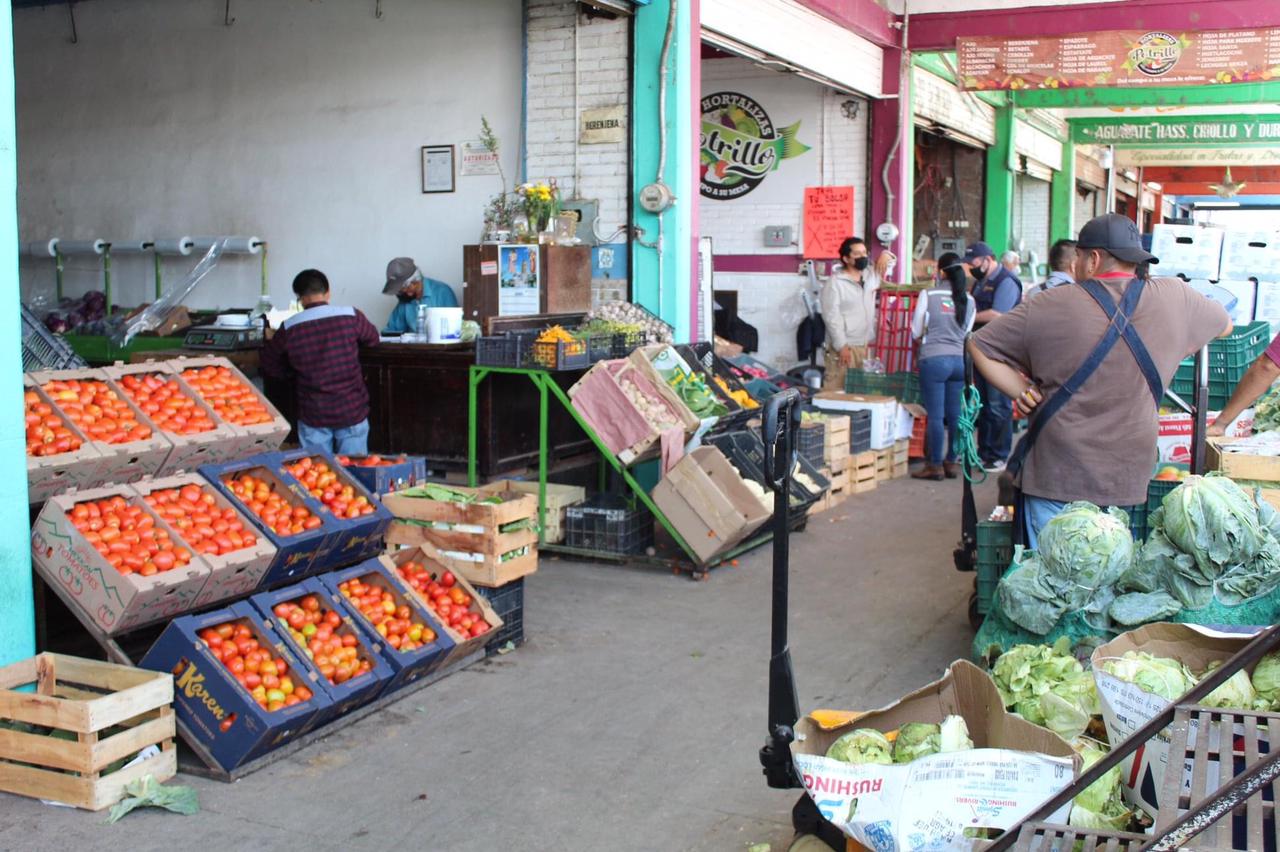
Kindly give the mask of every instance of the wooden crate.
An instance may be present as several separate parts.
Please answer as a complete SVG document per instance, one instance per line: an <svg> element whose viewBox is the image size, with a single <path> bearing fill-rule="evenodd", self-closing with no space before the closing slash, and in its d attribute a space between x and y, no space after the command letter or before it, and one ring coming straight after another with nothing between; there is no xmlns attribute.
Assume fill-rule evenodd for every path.
<svg viewBox="0 0 1280 852"><path fill-rule="evenodd" d="M909 454L910 440L898 440L892 448L891 467L891 478L895 479L907 477L909 474L909 462L910 458Z"/></svg>
<svg viewBox="0 0 1280 852"><path fill-rule="evenodd" d="M30 797L51 800L90 810L101 810L118 802L125 796L124 785L150 774L163 783L176 773L175 718L172 708L174 682L171 675L51 653L44 653L0 669L0 790ZM162 751L133 765L103 774L103 770L121 759L129 759L149 745L157 745ZM16 729L25 725L71 734L72 740ZM36 692L17 691L33 684Z"/></svg>
<svg viewBox="0 0 1280 852"><path fill-rule="evenodd" d="M543 530L542 541L546 543L561 543L564 539L564 527L565 509L569 506L578 504L586 500L586 489L581 487L551 483L546 483L546 494L545 526ZM518 480L499 480L481 487L484 491L500 493L505 492L517 492L521 494L531 495L536 499L539 492L539 485L537 481Z"/></svg>
<svg viewBox="0 0 1280 852"><path fill-rule="evenodd" d="M861 493L873 490L879 481L878 472L878 465L879 453L875 451L867 451L851 457L849 466L850 488L851 493Z"/></svg>

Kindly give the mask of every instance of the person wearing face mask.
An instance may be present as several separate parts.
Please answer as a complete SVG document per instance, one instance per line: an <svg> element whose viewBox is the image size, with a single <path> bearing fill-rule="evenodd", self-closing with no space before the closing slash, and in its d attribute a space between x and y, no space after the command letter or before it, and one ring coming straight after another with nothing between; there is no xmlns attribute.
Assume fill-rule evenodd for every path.
<svg viewBox="0 0 1280 852"><path fill-rule="evenodd" d="M386 334L417 332L417 320L420 307L457 307L458 303L452 288L443 282L433 279L425 278L413 259L399 256L388 263L383 294L397 296L398 304L393 310L383 330Z"/></svg>
<svg viewBox="0 0 1280 852"><path fill-rule="evenodd" d="M826 343L823 386L825 390L844 391L846 370L860 368L867 354L867 346L874 339L876 294L889 268L897 258L889 251L883 251L872 265L865 241L859 237L849 237L843 241L839 250L841 263L825 283L820 295L821 310L826 332Z"/></svg>
<svg viewBox="0 0 1280 852"><path fill-rule="evenodd" d="M994 320L973 335L968 345L976 368L992 386L1031 412L1029 429L1009 459L1009 472L1018 480L1023 496L1019 515L1025 522L1031 547L1044 524L1071 502L1082 500L1104 507L1145 504L1148 479L1157 459L1158 405L1181 360L1205 346L1211 339L1231 333L1233 327L1225 309L1177 279L1139 277L1136 266L1159 261L1144 249L1135 224L1123 215L1111 214L1091 220L1080 232L1076 248L1075 285L1052 288Z"/></svg>
<svg viewBox="0 0 1280 852"><path fill-rule="evenodd" d="M977 242L969 247L961 261L976 281L972 293L977 310L975 328L980 329L986 324L1011 311L1022 301L1023 284L1018 277L998 261L992 248L984 242ZM983 406L978 426L978 452L985 470L995 472L1003 470L1012 446L1012 400L979 375L977 383Z"/></svg>

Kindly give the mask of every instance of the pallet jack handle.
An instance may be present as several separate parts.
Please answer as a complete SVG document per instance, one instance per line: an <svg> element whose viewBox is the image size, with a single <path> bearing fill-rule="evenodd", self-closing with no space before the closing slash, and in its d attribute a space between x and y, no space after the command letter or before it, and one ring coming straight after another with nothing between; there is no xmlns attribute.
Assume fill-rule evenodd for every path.
<svg viewBox="0 0 1280 852"><path fill-rule="evenodd" d="M801 422L800 393L793 387L771 396L765 403L762 430L766 487L774 492L771 653L769 671L768 739L759 756L769 787L785 789L802 786L791 759L790 745L794 739L794 726L799 717L798 700L788 641L789 531L788 517L792 475L796 460L795 436Z"/></svg>

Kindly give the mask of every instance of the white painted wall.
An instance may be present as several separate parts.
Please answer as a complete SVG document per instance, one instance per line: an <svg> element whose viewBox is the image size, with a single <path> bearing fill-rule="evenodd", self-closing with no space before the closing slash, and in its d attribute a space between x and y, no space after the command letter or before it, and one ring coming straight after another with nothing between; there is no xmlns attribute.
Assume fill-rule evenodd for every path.
<svg viewBox="0 0 1280 852"><path fill-rule="evenodd" d="M799 141L812 147L807 153L787 160L748 195L730 202L699 198L700 235L712 237L715 255L775 255L800 256L804 187L820 185L853 185L855 233L863 234L866 228L867 194L870 188L867 171L869 105L858 98L858 116L851 120L842 115L841 104L850 98L804 79L757 66L744 59L705 59L702 64L703 94L732 90L752 97L763 107L776 127L785 127L800 120ZM795 331L803 312L799 294L804 282L798 274L715 273L715 289L739 291L739 315L759 330L760 342L758 357L787 369L795 364ZM773 225L791 225L797 245L767 249L763 244L763 228Z"/></svg>
<svg viewBox="0 0 1280 852"><path fill-rule="evenodd" d="M269 240L271 292L277 305L288 304L293 274L312 265L328 273L336 301L355 304L380 324L394 304L380 292L387 261L397 255L413 255L426 274L452 283L461 297L462 245L479 239L484 203L501 188L497 177L457 177L457 193L422 195L419 148L428 144L456 144L475 138L485 114L502 140L504 168L514 178L518 155L521 85L521 4L515 0L442 0L383 3L384 19L373 18L373 3L260 0L233 3L235 25L223 27L223 4L217 0L114 0L76 5L80 44L70 45L63 6L15 10L20 232L23 239L104 237L120 239L202 233L256 234ZM258 258L225 260L190 302L197 306L252 305L258 293ZM134 305L151 297L150 261L116 262L119 302ZM76 261L66 289L73 295L97 284L98 275ZM49 264L22 264L26 289L52 281ZM171 281L195 261L168 263Z"/></svg>

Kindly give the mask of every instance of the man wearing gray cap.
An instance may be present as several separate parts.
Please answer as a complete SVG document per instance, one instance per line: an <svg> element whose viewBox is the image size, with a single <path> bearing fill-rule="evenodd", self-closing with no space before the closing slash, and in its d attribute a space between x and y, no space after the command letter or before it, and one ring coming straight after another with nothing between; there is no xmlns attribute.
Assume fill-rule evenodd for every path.
<svg viewBox="0 0 1280 852"><path fill-rule="evenodd" d="M976 367L990 384L1032 412L1028 431L1009 457L1008 470L1017 478L1025 501L1021 511L1032 548L1043 525L1072 501L1087 501L1099 506L1129 506L1145 503L1148 482L1157 459L1158 405L1181 360L1214 339L1232 332L1232 324L1224 308L1177 279L1147 279L1136 274L1138 264L1159 261L1144 249L1135 224L1124 216L1111 214L1091 220L1080 232L1076 248L1075 285L1054 287L995 319L972 336L968 346Z"/></svg>
<svg viewBox="0 0 1280 852"><path fill-rule="evenodd" d="M457 307L458 303L452 288L443 282L425 277L412 258L398 257L388 263L383 294L397 296L398 304L393 310L382 332L386 334L417 332L417 319L420 307Z"/></svg>

